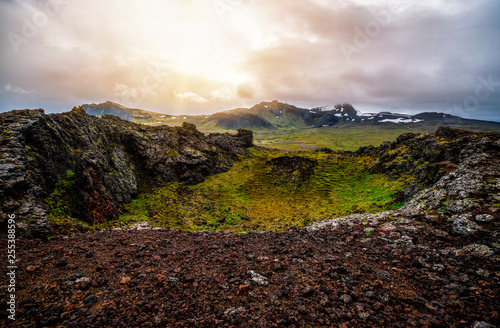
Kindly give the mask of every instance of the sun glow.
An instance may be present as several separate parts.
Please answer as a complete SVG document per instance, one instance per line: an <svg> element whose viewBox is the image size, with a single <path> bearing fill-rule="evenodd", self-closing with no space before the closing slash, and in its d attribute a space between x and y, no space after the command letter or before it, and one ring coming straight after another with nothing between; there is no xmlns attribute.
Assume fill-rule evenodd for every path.
<svg viewBox="0 0 500 328"><path fill-rule="evenodd" d="M238 85L250 82L248 74L240 69L242 59L247 51L248 37L234 26L234 19L222 20L215 12L211 2L197 2L171 1L167 2L153 1L154 6L140 6L136 3L118 12L120 22L126 21L128 23L119 25L125 38L119 41L122 51L111 59L119 66L140 79L148 81L148 86L155 86L155 88L134 85L128 81L117 83L119 87L117 92L121 95L132 94L131 100L137 99L136 95L145 89L142 93L149 98L156 95L160 102L170 103L174 101L177 105L188 104L206 104L210 101L222 101L236 98ZM139 77L142 71L143 77Z"/></svg>

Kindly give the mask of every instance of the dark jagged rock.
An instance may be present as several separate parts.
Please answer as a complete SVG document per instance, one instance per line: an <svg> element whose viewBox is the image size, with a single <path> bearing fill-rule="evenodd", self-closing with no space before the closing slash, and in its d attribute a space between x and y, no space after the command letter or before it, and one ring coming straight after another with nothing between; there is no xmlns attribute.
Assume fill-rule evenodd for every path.
<svg viewBox="0 0 500 328"><path fill-rule="evenodd" d="M202 182L206 176L226 171L239 154L245 154L252 143L252 132L240 129L236 135L226 134L213 134L206 136L198 131L194 124L184 123L182 127L150 127L129 122L113 116L106 115L101 118L87 115L82 107L76 107L71 112L46 115L43 110L18 110L0 114L0 200L0 207L3 212L15 214L31 220L43 220L47 214L43 200L53 192L62 177L66 177L70 187L71 215L89 222L102 222L117 218L119 205L128 202L138 194L139 190L171 181L180 181L192 184Z"/></svg>
<svg viewBox="0 0 500 328"><path fill-rule="evenodd" d="M389 217L424 218L434 221L445 218L454 224L454 229L450 229L449 234L465 236L472 236L481 230L472 220L477 215L479 223L486 216L490 221L500 217L498 206L500 198L500 134L488 133L478 133L456 129L440 128L436 132L423 135L415 134L404 134L397 141L384 143L379 147L363 147L350 156L370 155L374 162L368 169L371 173L383 173L393 177L402 176L412 181L405 192L405 205L397 210L374 214L355 214L314 223L309 227L313 229L340 225L347 221L365 222L376 221ZM435 232L437 237L446 237L448 233ZM388 223L387 230L391 231L396 228ZM408 243L404 239L400 243Z"/></svg>
<svg viewBox="0 0 500 328"><path fill-rule="evenodd" d="M384 142L378 147L362 147L354 154L368 154L377 159L369 169L370 173L383 173L395 178L405 174L413 177L412 183L406 191L406 198L410 200L417 192L434 184L447 174L457 169L459 165L465 161L490 152L496 152L500 149L497 142L500 138L500 134L475 132L445 127L441 127L433 133L421 134L407 133L399 136L395 142Z"/></svg>

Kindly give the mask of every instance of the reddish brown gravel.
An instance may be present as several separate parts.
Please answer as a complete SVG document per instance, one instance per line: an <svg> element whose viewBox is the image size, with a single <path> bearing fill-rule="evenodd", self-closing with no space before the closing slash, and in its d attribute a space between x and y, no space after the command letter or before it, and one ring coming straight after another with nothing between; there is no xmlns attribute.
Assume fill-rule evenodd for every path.
<svg viewBox="0 0 500 328"><path fill-rule="evenodd" d="M500 324L498 250L488 234L479 233L470 238L452 236L451 224L442 219L434 218L399 226L393 221L396 228L389 232L383 223L369 233L361 223L334 230L251 233L238 235L207 232L187 232L171 230L146 230L104 231L45 242L21 239L17 243L18 258L17 285L17 325L21 327L474 327L488 327ZM6 311L7 287L2 285L0 326L8 326L14 324L3 315ZM484 255L462 251L465 245L475 244L487 246L491 253ZM481 225L484 230L497 228L497 219ZM1 249L6 251L6 239L1 240ZM5 277L6 265L0 274Z"/></svg>

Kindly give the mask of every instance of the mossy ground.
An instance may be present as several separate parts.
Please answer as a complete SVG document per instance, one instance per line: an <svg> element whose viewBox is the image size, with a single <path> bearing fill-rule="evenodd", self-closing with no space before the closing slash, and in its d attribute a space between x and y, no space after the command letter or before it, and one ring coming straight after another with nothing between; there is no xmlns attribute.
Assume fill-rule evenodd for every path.
<svg viewBox="0 0 500 328"><path fill-rule="evenodd" d="M395 194L404 188L404 180L393 181L380 174L368 174L365 169L373 160L368 157L349 157L319 152L295 154L252 149L250 156L242 157L228 172L207 178L205 182L194 186L187 186L177 183L171 183L141 194L139 198L126 205L125 210L120 217L120 221L147 221L159 226L190 230L212 230L230 232L287 230L292 227L302 227L312 222L353 213L374 212L397 208L403 204L395 202ZM288 175L279 173L269 160L285 156L299 156L315 162L315 168L305 167L313 170L308 178L303 178L299 168Z"/></svg>
<svg viewBox="0 0 500 328"><path fill-rule="evenodd" d="M207 178L203 183L191 187L180 183L171 183L141 193L139 198L123 206L119 221L104 223L95 227L107 228L138 221L148 221L158 226L189 230L211 230L233 232L276 230L286 230L292 227L303 227L313 222L354 213L375 212L397 208L403 204L396 201L396 194L404 189L406 179L392 180L381 174L368 174L365 168L375 160L368 157L348 157L333 153L315 152L303 152L297 153L252 149L250 155L241 157L228 172ZM365 132L375 137L373 144L396 138L400 131L395 130L380 134L369 131L356 133L339 128L336 136L333 130L323 135L324 128L302 132L302 137L313 141L316 147L328 146L334 149L356 149L367 142ZM73 172L68 171L61 177L54 191L46 200L49 218L53 223L67 225L82 222L72 218L72 186ZM313 168L306 165L285 172L271 164L272 160L285 156L303 158L316 164ZM301 143L300 136L295 133L291 138L296 138ZM299 172L302 168L311 172ZM336 147L333 142L339 143Z"/></svg>
<svg viewBox="0 0 500 328"><path fill-rule="evenodd" d="M59 177L59 180L56 184L54 191L46 198L45 202L47 210L49 214L49 219L55 221L53 220L57 220L72 219L71 214L72 210L73 194L73 180L75 173L68 169L63 175Z"/></svg>
<svg viewBox="0 0 500 328"><path fill-rule="evenodd" d="M62 234L73 234L83 229L89 229L92 227L87 222L77 219L72 216L74 202L75 198L74 193L73 181L75 173L68 169L64 174L60 176L53 192L45 199L45 203L48 214L48 219L52 225L58 228ZM55 237L56 236L50 236L49 240Z"/></svg>

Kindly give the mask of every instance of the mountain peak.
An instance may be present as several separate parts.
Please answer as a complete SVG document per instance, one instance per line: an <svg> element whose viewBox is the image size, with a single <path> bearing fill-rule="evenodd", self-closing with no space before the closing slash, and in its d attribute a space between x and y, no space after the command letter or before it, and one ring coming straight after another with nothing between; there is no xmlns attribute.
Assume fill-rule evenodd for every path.
<svg viewBox="0 0 500 328"><path fill-rule="evenodd" d="M258 104L255 105L250 108L252 110L264 108L265 109L276 109L293 108L297 108L296 106L281 102L278 101L278 100L274 100L270 102L263 101Z"/></svg>
<svg viewBox="0 0 500 328"><path fill-rule="evenodd" d="M115 102L109 100L101 103L83 104L82 107L87 108L87 107L96 108L102 108L117 107L123 109L129 109L129 108L125 106Z"/></svg>
<svg viewBox="0 0 500 328"><path fill-rule="evenodd" d="M109 100L103 103L99 104L96 105L109 105L107 106L111 105L121 107L126 107L122 105L115 102L109 101Z"/></svg>
<svg viewBox="0 0 500 328"><path fill-rule="evenodd" d="M101 117L105 115L114 115L126 120L131 121L135 119L152 119L161 114L139 109L133 108L129 108L123 105L111 101L107 101L102 103L96 104L95 103L89 104L84 104L81 106L87 114L96 116Z"/></svg>

